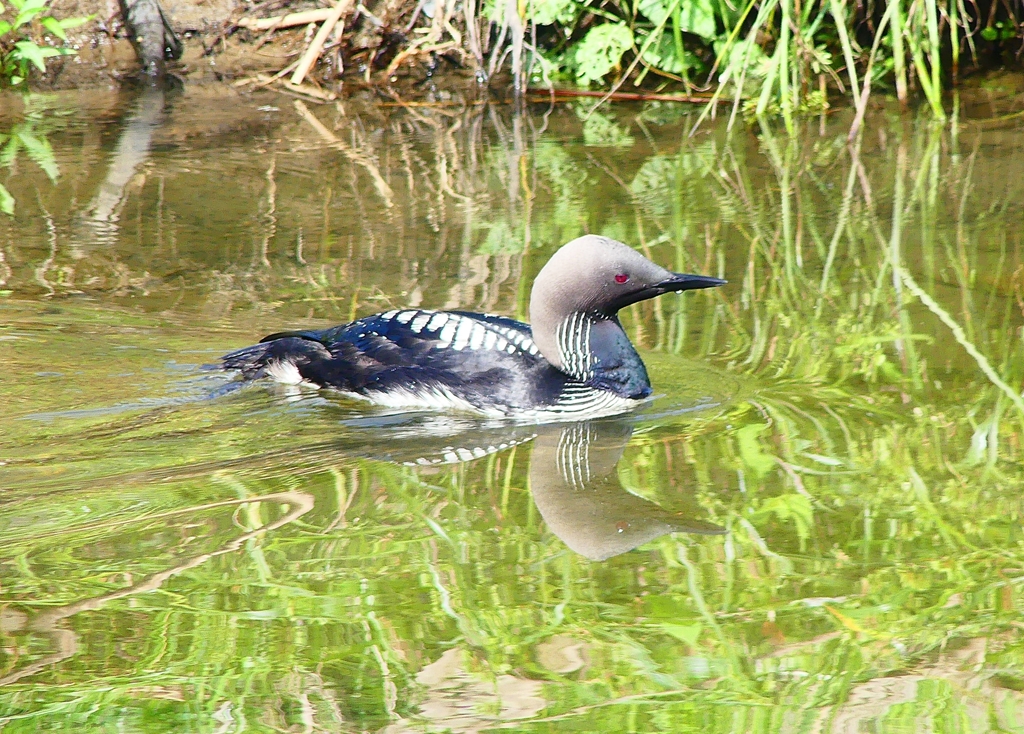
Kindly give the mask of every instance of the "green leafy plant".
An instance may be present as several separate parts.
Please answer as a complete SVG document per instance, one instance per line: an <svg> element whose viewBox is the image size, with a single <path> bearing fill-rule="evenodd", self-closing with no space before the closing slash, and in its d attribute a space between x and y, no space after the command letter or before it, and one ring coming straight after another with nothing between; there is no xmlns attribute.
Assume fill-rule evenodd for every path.
<svg viewBox="0 0 1024 734"><path fill-rule="evenodd" d="M633 45L633 35L629 27L622 23L599 25L591 30L576 48L575 59L578 65L576 77L579 82L584 84L594 81L598 81L618 66L623 54Z"/></svg>
<svg viewBox="0 0 1024 734"><path fill-rule="evenodd" d="M46 66L46 59L59 56L75 55L75 50L61 46L50 45L45 39L43 30L63 41L67 41L66 30L79 26L87 22L89 17L58 19L49 14L48 0L9 0L9 8L0 3L0 77L8 80L13 86L24 83L32 66L44 73Z"/></svg>
<svg viewBox="0 0 1024 734"><path fill-rule="evenodd" d="M892 91L901 103L908 103L916 90L938 120L946 117L942 96L944 87L956 82L963 57L969 54L975 67L998 57L1014 38L1022 38L1021 12L1010 5L983 1L979 12L968 13L963 3L900 0L879 4L858 4L845 0L804 3L793 0L746 0L737 4L714 0L609 0L599 5L583 0L537 0L520 5L521 24L534 30L537 41L531 48L547 81L560 79L588 86L602 84L664 87L673 81L682 82L688 93L708 93L713 97L704 114L708 117L721 97L733 102L733 119L741 109L753 116L780 115L792 133L795 113L824 111L830 95L844 94L857 108L856 129L873 90ZM505 3L491 0L489 18L511 28L504 12ZM513 47L521 41L509 34Z"/></svg>

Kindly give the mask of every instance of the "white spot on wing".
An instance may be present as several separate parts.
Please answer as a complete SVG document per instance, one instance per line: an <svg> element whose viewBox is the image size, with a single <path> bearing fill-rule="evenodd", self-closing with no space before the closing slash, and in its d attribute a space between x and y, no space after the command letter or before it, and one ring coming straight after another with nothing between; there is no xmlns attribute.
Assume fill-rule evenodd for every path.
<svg viewBox="0 0 1024 734"><path fill-rule="evenodd" d="M480 349L483 345L484 339L487 333L484 327L478 323L474 323L471 331L469 343L469 348L473 350Z"/></svg>
<svg viewBox="0 0 1024 734"><path fill-rule="evenodd" d="M399 313L396 317L397 321L402 324L406 324L413 319L417 312L415 311L404 311Z"/></svg>
<svg viewBox="0 0 1024 734"><path fill-rule="evenodd" d="M483 343L483 349L489 350L494 348L498 340L497 334L492 331L487 331Z"/></svg>
<svg viewBox="0 0 1024 734"><path fill-rule="evenodd" d="M469 344L469 338L475 324L470 318L459 318L459 323L452 344L452 348L457 351L464 349Z"/></svg>
<svg viewBox="0 0 1024 734"><path fill-rule="evenodd" d="M446 347L451 345L458 325L459 321L456 317L452 317L447 322L438 336L442 346Z"/></svg>
<svg viewBox="0 0 1024 734"><path fill-rule="evenodd" d="M435 313L426 327L428 331L436 331L446 324L449 320L449 315L444 313Z"/></svg>
<svg viewBox="0 0 1024 734"><path fill-rule="evenodd" d="M421 313L415 317L410 324L409 328L415 333L419 333L431 318L431 314L427 313Z"/></svg>

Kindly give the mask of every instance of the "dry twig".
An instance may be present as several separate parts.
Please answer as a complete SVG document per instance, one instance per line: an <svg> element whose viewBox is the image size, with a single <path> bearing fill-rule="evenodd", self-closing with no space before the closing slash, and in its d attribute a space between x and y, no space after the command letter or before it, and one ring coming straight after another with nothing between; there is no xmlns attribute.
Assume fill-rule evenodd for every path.
<svg viewBox="0 0 1024 734"><path fill-rule="evenodd" d="M331 15L326 18L313 40L307 48L290 80L293 86L300 85L309 71L317 60L328 37L342 16L352 8L354 0L338 0L331 10Z"/></svg>
<svg viewBox="0 0 1024 734"><path fill-rule="evenodd" d="M275 30L325 21L335 12L335 8L323 8L313 10L265 18L255 18L243 17L236 22L237 26L253 30Z"/></svg>

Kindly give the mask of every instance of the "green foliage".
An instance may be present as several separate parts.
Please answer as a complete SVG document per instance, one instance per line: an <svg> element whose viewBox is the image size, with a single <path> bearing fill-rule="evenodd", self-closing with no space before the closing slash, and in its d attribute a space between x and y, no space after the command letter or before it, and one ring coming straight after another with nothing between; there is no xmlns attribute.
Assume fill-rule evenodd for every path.
<svg viewBox="0 0 1024 734"><path fill-rule="evenodd" d="M614 69L618 68L623 54L633 46L633 35L631 29L624 23L606 23L591 29L576 47L574 56L576 63L576 80L582 84L600 81Z"/></svg>
<svg viewBox="0 0 1024 734"><path fill-rule="evenodd" d="M715 97L732 97L737 110L742 104L753 115L780 114L792 130L792 116L798 112L820 112L827 108L829 94L844 93L861 111L873 87L893 90L904 103L916 85L938 118L946 117L940 93L951 62L955 73L967 51L978 64L980 44L995 45L1024 37L1024 14L1010 5L969 14L963 4L926 0L914 3L898 0L880 5L836 0L820 3L799 3L794 0L748 0L738 5L712 0L611 0L598 6L584 0L547 0L527 5L524 17L536 26L557 26L552 45L538 49L550 71L549 76L571 78L586 86L600 81L622 83L630 75L637 86L651 73L683 81L688 90L712 86ZM856 42L869 27L872 35L865 47Z"/></svg>
<svg viewBox="0 0 1024 734"><path fill-rule="evenodd" d="M69 48L53 45L41 38L46 31L62 41L67 40L66 30L80 26L89 21L88 17L58 19L49 14L48 0L6 0L9 8L0 3L0 79L5 79L15 86L25 83L31 66L45 73L46 59L60 56L75 55L75 51Z"/></svg>
<svg viewBox="0 0 1024 734"><path fill-rule="evenodd" d="M530 18L534 24L542 26L557 24L564 26L572 26L581 10L580 4L575 0L530 0L528 5Z"/></svg>
<svg viewBox="0 0 1024 734"><path fill-rule="evenodd" d="M701 64L698 56L684 49L683 53L679 54L674 38L663 32L656 35L656 39L649 43L644 42L640 55L641 60L646 64L670 74L682 75L692 70L700 68Z"/></svg>
<svg viewBox="0 0 1024 734"><path fill-rule="evenodd" d="M657 26L666 25L669 21L681 31L695 35L707 40L715 39L718 34L715 13L710 0L641 0L637 7L640 13Z"/></svg>

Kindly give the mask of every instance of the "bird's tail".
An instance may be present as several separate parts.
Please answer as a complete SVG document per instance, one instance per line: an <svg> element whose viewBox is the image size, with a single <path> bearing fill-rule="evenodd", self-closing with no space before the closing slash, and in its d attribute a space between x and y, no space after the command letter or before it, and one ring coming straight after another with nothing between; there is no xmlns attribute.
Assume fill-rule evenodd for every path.
<svg viewBox="0 0 1024 734"><path fill-rule="evenodd" d="M269 377L280 382L296 384L305 380L319 381L312 374L320 371L316 368L331 358L331 354L322 343L306 338L288 336L242 348L225 355L222 359L222 368L231 371L238 371L244 379L250 380Z"/></svg>
<svg viewBox="0 0 1024 734"><path fill-rule="evenodd" d="M263 376L262 372L267 365L267 359L272 343L260 343L231 352L221 358L221 365L224 370L240 372L245 379L256 379Z"/></svg>

